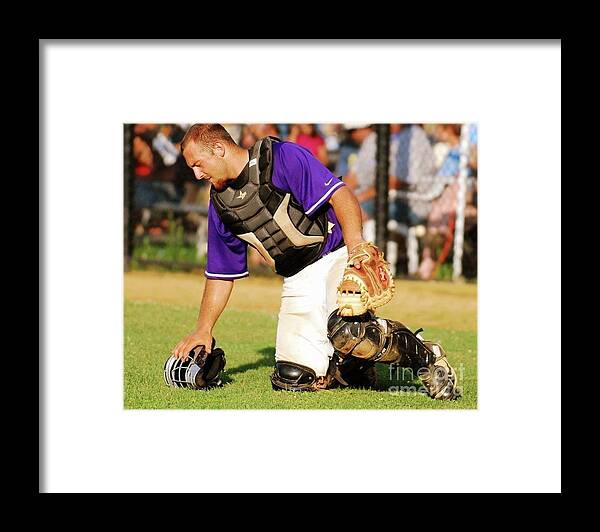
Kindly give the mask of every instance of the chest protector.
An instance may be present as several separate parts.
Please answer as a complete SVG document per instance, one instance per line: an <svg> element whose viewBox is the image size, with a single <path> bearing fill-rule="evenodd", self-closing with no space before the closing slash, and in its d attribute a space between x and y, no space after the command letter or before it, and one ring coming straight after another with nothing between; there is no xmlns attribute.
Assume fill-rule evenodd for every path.
<svg viewBox="0 0 600 532"><path fill-rule="evenodd" d="M299 202L289 193L274 186L272 182L273 162L272 144L280 140L273 137L266 137L256 142L251 151L246 179L239 179L231 186L220 192L211 187L211 199L219 217L228 229L239 238L256 248L275 272L285 277L291 276L318 259L327 239L328 221L325 212L311 218L307 216Z"/></svg>

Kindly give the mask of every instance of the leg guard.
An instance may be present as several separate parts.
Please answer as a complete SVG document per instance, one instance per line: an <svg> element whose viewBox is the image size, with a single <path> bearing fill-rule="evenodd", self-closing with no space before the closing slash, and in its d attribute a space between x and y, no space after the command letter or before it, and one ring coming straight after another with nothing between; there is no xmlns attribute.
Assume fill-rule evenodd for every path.
<svg viewBox="0 0 600 532"><path fill-rule="evenodd" d="M445 353L439 344L424 341L400 322L375 317L371 311L360 316L350 317L339 316L336 310L330 314L328 321L328 337L341 358L350 356L372 362L393 363L412 369L422 382L431 397L438 399L455 399L458 395L456 384L456 374L448 362Z"/></svg>
<svg viewBox="0 0 600 532"><path fill-rule="evenodd" d="M333 375L335 366L333 360L331 360L326 376L317 377L315 371L309 367L291 362L284 361L276 362L274 371L271 376L271 382L274 390L301 391L316 391L332 387L334 383Z"/></svg>

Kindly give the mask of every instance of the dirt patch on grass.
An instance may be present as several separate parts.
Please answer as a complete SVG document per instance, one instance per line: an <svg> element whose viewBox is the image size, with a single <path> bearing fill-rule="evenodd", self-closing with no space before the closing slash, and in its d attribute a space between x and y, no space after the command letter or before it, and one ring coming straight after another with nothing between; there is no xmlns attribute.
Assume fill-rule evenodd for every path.
<svg viewBox="0 0 600 532"><path fill-rule="evenodd" d="M205 282L204 274L168 273L144 271L146 272L130 272L125 274L125 298L131 300L152 301L199 307ZM243 279L236 281L228 307L235 310L258 310L278 313L282 279L256 276Z"/></svg>
<svg viewBox="0 0 600 532"><path fill-rule="evenodd" d="M457 284L446 282L425 282L396 280L396 295L390 303L380 309L379 316L401 321L412 327L435 327L459 330L477 330L477 286L473 284ZM197 274L141 271L125 273L125 300L154 301L198 308L201 299L205 278L202 274ZM279 309L282 280L280 277L268 277L253 276L236 281L228 308L236 310L249 311L255 310L277 313Z"/></svg>

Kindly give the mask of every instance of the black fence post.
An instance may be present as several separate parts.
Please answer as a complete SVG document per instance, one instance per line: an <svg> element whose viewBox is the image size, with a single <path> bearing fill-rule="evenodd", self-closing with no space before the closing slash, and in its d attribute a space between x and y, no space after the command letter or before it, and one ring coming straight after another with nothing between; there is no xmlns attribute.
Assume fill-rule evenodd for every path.
<svg viewBox="0 0 600 532"><path fill-rule="evenodd" d="M134 181L135 177L134 172L135 165L133 153L133 142L134 134L133 132L134 124L124 124L124 265L125 271L129 271L133 250L133 221L132 219L134 211L133 203L134 195Z"/></svg>
<svg viewBox="0 0 600 532"><path fill-rule="evenodd" d="M376 244L379 249L385 253L388 236L388 203L389 181L389 160L390 138L390 129L389 124L377 124L375 127L377 138L376 163L376 191L375 214Z"/></svg>

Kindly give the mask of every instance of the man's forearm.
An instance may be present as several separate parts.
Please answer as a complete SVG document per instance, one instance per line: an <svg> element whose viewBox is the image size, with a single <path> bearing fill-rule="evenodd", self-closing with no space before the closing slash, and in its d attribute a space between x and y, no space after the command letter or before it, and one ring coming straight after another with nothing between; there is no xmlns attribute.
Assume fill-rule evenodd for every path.
<svg viewBox="0 0 600 532"><path fill-rule="evenodd" d="M205 285L199 313L197 321L196 330L213 334L212 330L225 307L231 294L234 282L214 279L207 279Z"/></svg>
<svg viewBox="0 0 600 532"><path fill-rule="evenodd" d="M340 223L345 243L349 251L357 244L363 241L362 230L362 219L360 206L353 192L346 186L340 186L332 195L329 201Z"/></svg>

